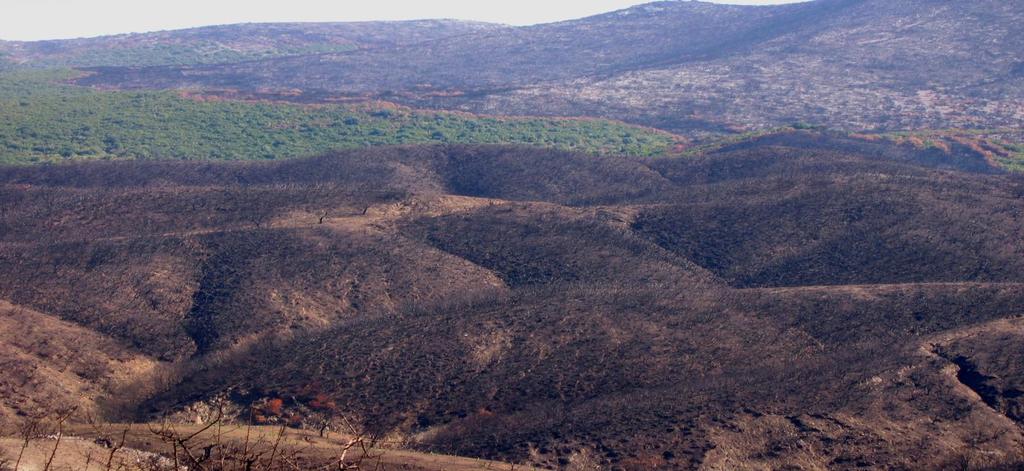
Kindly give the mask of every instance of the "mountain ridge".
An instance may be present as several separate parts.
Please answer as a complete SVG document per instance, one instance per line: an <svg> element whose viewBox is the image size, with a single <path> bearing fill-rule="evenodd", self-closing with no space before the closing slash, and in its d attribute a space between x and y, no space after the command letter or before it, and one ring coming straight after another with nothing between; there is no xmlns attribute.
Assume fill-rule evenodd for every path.
<svg viewBox="0 0 1024 471"><path fill-rule="evenodd" d="M805 121L850 130L940 129L944 127L991 128L1014 126L1024 117L1024 101L1014 69L1020 68L1024 13L1011 4L994 2L952 2L924 0L894 4L870 0L819 0L811 2L754 8L693 2L653 3L613 13L559 23L497 29L381 50L352 51L305 57L300 55L234 65L139 68L99 68L78 83L129 88L194 88L243 90L251 93L288 87L305 91L314 102L320 96L390 100L415 106L493 114L527 114L610 117L694 136L729 128L758 129Z"/></svg>
<svg viewBox="0 0 1024 471"><path fill-rule="evenodd" d="M81 67L85 66L195 64L256 60L260 58L368 48L381 48L504 27L496 24L450 19L431 20L339 22L243 23L70 39L31 41L0 41L0 51L5 53L9 62L39 67Z"/></svg>

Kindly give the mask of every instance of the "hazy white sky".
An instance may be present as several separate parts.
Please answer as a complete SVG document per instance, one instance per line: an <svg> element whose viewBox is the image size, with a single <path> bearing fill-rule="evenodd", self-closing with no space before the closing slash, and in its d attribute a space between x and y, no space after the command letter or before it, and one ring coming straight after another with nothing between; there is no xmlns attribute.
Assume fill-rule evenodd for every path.
<svg viewBox="0 0 1024 471"><path fill-rule="evenodd" d="M533 24L581 17L647 2L632 0L0 0L0 39L27 40L82 37L131 32L150 31L216 24L247 22L392 20L431 18L453 18L515 24ZM714 0L719 3L760 4L792 3L799 0Z"/></svg>

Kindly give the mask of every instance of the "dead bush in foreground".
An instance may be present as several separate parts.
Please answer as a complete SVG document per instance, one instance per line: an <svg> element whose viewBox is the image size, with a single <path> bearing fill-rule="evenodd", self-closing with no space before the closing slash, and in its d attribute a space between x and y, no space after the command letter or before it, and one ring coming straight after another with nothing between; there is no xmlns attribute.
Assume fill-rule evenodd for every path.
<svg viewBox="0 0 1024 471"><path fill-rule="evenodd" d="M344 417L339 420L346 426L348 435L338 442L338 450L332 457L316 456L309 451L313 444L308 442L300 447L285 443L286 425L279 426L271 437L260 434L254 435L254 428L250 425L244 426L244 439L241 444L225 439L223 428L223 411L219 409L215 418L197 430L190 433L181 430L174 424L165 422L157 426L151 426L149 432L169 448L167 456L172 460L174 469L184 468L203 471L255 471L348 470L383 469L382 452L374 451L378 438L367 434Z"/></svg>
<svg viewBox="0 0 1024 471"><path fill-rule="evenodd" d="M77 436L71 437L69 424L74 410L63 411L52 416L27 418L11 438L17 438L18 445L15 456L0 456L0 471L20 471L30 469L53 471L60 469L119 471L329 471L384 470L383 452L375 449L379 438L365 432L343 416L337 420L345 426L344 435L328 444L315 442L304 436L288 435L288 426L275 427L270 435L266 428L249 425L230 426L225 423L223 410L219 408L214 418L198 428L166 421L146 426L91 424L90 429L77 429ZM31 450L36 450L36 462L27 460ZM39 461L39 450L45 450L43 461ZM148 449L143 452L135 447Z"/></svg>

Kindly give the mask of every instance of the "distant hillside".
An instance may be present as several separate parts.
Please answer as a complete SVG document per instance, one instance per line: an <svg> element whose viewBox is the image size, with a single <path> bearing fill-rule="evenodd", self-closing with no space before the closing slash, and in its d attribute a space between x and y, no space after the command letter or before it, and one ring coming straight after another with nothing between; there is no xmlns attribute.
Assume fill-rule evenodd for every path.
<svg viewBox="0 0 1024 471"><path fill-rule="evenodd" d="M144 66L161 65L186 65L235 62L283 56L359 50L411 44L501 28L497 25L450 20L424 20L400 22L247 24L203 27L193 29L77 39L28 42L0 41L0 59L11 63L34 67Z"/></svg>
<svg viewBox="0 0 1024 471"><path fill-rule="evenodd" d="M736 142L689 158L645 159L589 156L534 148L459 146L374 148L281 162L104 162L0 168L0 321L14 327L0 355L17 377L0 380L0 398L0 421L70 401L112 420L147 420L168 413L178 420L209 420L211 400L227 400L234 420L317 429L322 420L352 419L405 448L526 462L560 470L585 461L607 469L957 469L1018 469L1024 461L1021 406L1024 371L1013 359L1022 349L1024 179L1005 173L967 145L925 149L828 133L787 131ZM61 371L59 384L37 381L39 371Z"/></svg>
<svg viewBox="0 0 1024 471"><path fill-rule="evenodd" d="M741 36L756 31L781 13L776 10L686 2L665 7L655 5L574 21L516 28L504 28L390 49L319 56L316 64L311 56L244 64L226 68L214 66L185 70L171 68L140 71L139 78L165 84L188 81L203 85L214 83L230 86L228 73L244 87L275 87L287 81L302 89L322 89L348 93L408 92L483 91L596 75L606 75L668 60L685 60L704 56ZM297 75L288 78L286 69Z"/></svg>
<svg viewBox="0 0 1024 471"><path fill-rule="evenodd" d="M105 86L165 88L184 87L243 89L254 93L295 88L308 92L310 100L322 95L384 97L417 105L492 113L609 116L677 131L701 132L764 127L801 121L848 129L891 129L1018 126L1024 116L1024 56L1024 11L1018 3L993 0L962 2L933 0L821 0L770 7L746 7L683 1L659 2L585 19L530 27L496 29L390 48L284 58L230 65L130 69L102 68L80 83Z"/></svg>

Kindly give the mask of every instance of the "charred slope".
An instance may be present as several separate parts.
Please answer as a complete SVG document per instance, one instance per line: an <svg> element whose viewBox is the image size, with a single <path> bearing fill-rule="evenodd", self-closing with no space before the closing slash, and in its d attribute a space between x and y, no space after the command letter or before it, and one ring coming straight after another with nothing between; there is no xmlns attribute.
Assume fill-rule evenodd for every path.
<svg viewBox="0 0 1024 471"><path fill-rule="evenodd" d="M640 160L499 147L394 148L344 152L312 159L254 164L124 162L0 169L0 297L97 336L94 355L115 366L130 352L152 360L159 390L146 390L153 377L138 375L138 384L109 383L134 399L115 411L144 419L221 397L255 409L260 422L313 426L324 417L344 413L413 447L561 467L586 459L624 470L812 466L832 468L940 468L966 458L974 467L1019 465L1024 437L1014 421L1019 415L1019 363L998 360L1019 346L1012 330L991 344L958 334L1002 322L1024 311L1024 257L1019 248L1024 180L989 168L967 151L945 155L818 133L791 133L738 144L694 159ZM937 343L976 372L964 386L946 358L933 354ZM83 382L99 385L114 373L101 372ZM23 401L4 400L11 412L27 407ZM262 408L268 399L282 399L283 408ZM62 367L53 359L39 354L35 362ZM53 329L69 346L71 330ZM22 350L42 348L5 339Z"/></svg>
<svg viewBox="0 0 1024 471"><path fill-rule="evenodd" d="M830 178L810 179L799 184L783 181L748 183L730 191L720 186L715 187L716 200L667 205L642 211L633 227L666 249L696 262L739 287L909 283L914 282L1023 282L1024 267L1019 248L1007 244L1022 228L1015 193L994 192L955 180L935 189L913 176L864 176L837 180ZM959 211L964 218L948 219L950 211ZM948 205L956 200L956 210Z"/></svg>
<svg viewBox="0 0 1024 471"><path fill-rule="evenodd" d="M385 432L403 431L412 446L469 455L515 457L563 467L574 453L594 453L600 462L629 469L674 469L758 462L771 466L807 462L836 469L852 469L859 460L880 467L938 467L940 461L987 450L1015 460L1021 433L982 402L957 393L956 380L917 354L918 340L945 327L973 325L1019 309L1024 297L1022 286L906 286L796 292L720 292L712 290L650 289L627 283L517 290L513 297L431 310L427 315L406 315L395 319L358 321L309 337L258 347L258 353L237 355L225 365L238 376L223 378L222 369L199 372L170 394L149 405L161 411L183 398L194 400L225 389L244 399L285 398L289 411L315 410L324 396ZM745 420L804 416L830 427L800 427L804 439L818 443L822 454L808 458L798 449L773 449L774 431L745 430ZM991 441L975 447L970 440L980 424L991 428ZM743 445L762 449L720 451L717 457L712 450ZM932 419L950 423L941 429L921 425ZM890 428L900 422L904 437ZM938 447L931 439L950 440ZM305 371L319 371L314 380Z"/></svg>

